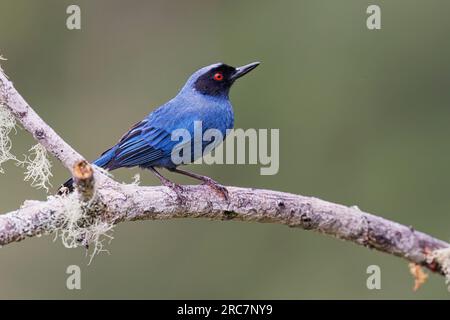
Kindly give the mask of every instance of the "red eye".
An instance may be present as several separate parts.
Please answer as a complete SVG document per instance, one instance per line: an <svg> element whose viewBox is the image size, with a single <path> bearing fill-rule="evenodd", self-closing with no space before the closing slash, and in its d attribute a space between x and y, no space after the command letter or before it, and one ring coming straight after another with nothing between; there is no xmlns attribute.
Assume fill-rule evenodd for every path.
<svg viewBox="0 0 450 320"><path fill-rule="evenodd" d="M218 81L222 81L223 79L223 74L221 73L216 73L214 76L214 80Z"/></svg>

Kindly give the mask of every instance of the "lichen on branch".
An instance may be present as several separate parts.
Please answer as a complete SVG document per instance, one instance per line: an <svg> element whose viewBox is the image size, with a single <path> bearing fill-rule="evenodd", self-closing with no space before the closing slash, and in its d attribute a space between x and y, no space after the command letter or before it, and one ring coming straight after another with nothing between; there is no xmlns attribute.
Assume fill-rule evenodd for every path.
<svg viewBox="0 0 450 320"><path fill-rule="evenodd" d="M17 162L18 161L15 155L11 153L12 144L10 136L11 133L16 130L16 121L13 115L4 105L0 103L0 173L4 173L2 166L5 162L12 160Z"/></svg>
<svg viewBox="0 0 450 320"><path fill-rule="evenodd" d="M113 222L96 215L103 210L102 205L94 201L88 203L84 202L78 193L74 192L63 196L58 196L60 202L63 209L59 213L57 219L60 221L54 231L56 235L55 239L59 237L66 248L71 248L84 247L91 250L89 255L90 259L89 263L91 263L94 257L101 252L109 252L104 248L105 241L110 242L113 238L112 234L114 225Z"/></svg>
<svg viewBox="0 0 450 320"><path fill-rule="evenodd" d="M53 175L52 176L51 169L52 165L49 159L47 154L47 150L40 144L35 144L29 151L31 155L26 157L25 162L24 160L23 164L26 168L24 181L30 181L32 187L39 188L37 189L43 188L48 192L51 186L50 179Z"/></svg>

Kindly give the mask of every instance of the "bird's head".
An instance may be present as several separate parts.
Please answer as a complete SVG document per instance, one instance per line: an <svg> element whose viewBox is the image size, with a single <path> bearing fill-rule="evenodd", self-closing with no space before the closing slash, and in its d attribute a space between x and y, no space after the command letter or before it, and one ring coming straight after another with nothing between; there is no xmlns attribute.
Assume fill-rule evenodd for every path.
<svg viewBox="0 0 450 320"><path fill-rule="evenodd" d="M186 83L182 91L187 90L193 90L200 94L212 96L228 96L229 90L235 80L243 76L258 66L260 62L255 62L236 68L223 63L218 63L207 66L200 69L193 74L191 76Z"/></svg>

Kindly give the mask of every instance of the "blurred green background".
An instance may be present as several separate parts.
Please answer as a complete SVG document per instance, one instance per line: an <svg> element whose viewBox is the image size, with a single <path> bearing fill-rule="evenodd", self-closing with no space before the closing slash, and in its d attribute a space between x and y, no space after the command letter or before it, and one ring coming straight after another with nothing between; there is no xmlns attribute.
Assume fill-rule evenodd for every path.
<svg viewBox="0 0 450 320"><path fill-rule="evenodd" d="M231 95L238 128L280 128L280 172L274 176L259 176L259 166L232 165L192 166L193 171L205 173L228 185L268 188L314 196L348 205L358 205L361 209L406 224L445 240L450 240L450 164L450 41L449 1L363 1L359 0L327 1L122 1L0 0L0 51L8 60L2 65L20 92L42 117L75 148L90 160L114 143L134 123L175 95L188 76L199 67L221 61L237 66L259 59L263 64L232 89ZM114 231L114 239L108 247L111 254L101 254L89 265L83 249L66 249L51 236L30 239L0 249L0 298L273 298L277 299L344 298L442 298L449 297L443 278L435 275L417 292L412 292L413 280L404 260L314 233L277 225L197 220L149 221L119 224ZM32 189L23 179L23 170L9 162L6 174L0 176L0 213L16 209L26 199L45 199L45 191ZM77 263L82 269L82 291L66 290L66 266ZM370 32L366 27L366 9L369 4L379 4L382 11L382 30ZM79 32L66 30L66 8L70 3L81 6L82 28ZM382 273L382 289L371 291L366 288L366 267L373 264L380 265ZM143 184L159 184L151 174L137 169L114 172L118 180L130 182L134 174L141 173ZM15 154L25 153L35 142L21 129L13 138ZM66 179L67 171L53 158L54 187ZM193 181L176 177L178 181L189 184Z"/></svg>

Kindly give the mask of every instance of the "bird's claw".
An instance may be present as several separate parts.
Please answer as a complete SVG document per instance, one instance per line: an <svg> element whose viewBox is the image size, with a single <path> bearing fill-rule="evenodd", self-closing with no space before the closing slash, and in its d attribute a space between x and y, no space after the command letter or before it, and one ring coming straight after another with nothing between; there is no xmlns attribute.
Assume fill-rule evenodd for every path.
<svg viewBox="0 0 450 320"><path fill-rule="evenodd" d="M176 194L178 202L179 202L182 204L186 202L186 199L184 195L184 188L180 185L169 181L163 184L171 190Z"/></svg>
<svg viewBox="0 0 450 320"><path fill-rule="evenodd" d="M217 193L221 196L227 201L229 200L229 194L227 189L223 186L217 182L212 179L209 178L204 180L203 185L206 185L211 188Z"/></svg>

